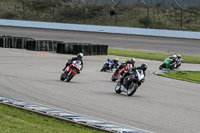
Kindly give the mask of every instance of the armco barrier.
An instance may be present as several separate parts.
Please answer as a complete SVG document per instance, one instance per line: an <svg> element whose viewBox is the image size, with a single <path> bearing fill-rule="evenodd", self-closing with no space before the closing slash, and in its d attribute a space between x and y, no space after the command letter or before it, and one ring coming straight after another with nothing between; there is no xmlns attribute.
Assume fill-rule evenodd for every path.
<svg viewBox="0 0 200 133"><path fill-rule="evenodd" d="M17 48L30 50L37 51L56 51L57 53L70 54L75 54L82 53L85 55L107 55L108 45L98 44L85 43L77 42L64 42L60 41L44 40L36 40L32 38L24 37L3 36L0 36L0 47L7 48Z"/></svg>

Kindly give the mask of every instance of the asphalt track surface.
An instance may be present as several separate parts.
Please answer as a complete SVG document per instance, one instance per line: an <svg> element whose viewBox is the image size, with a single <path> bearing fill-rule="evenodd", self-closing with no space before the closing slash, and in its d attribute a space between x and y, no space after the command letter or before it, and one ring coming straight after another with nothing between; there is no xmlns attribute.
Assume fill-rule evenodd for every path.
<svg viewBox="0 0 200 133"><path fill-rule="evenodd" d="M57 30L42 29L30 28L8 27L0 26L0 35L22 36L31 37L36 39L49 40L54 40L70 42L81 42L99 44L105 44L109 45L109 48L116 48L134 50L140 51L157 52L174 54L178 54L179 53L187 55L200 56L200 40L190 39L182 39L170 38L141 36L129 35L115 34L97 33L85 32Z"/></svg>
<svg viewBox="0 0 200 133"><path fill-rule="evenodd" d="M48 52L44 55L42 51L38 52L25 50L4 48L0 48L0 94L12 98L41 104L90 116L127 125L159 133L196 133L200 131L200 88L199 84L192 83L160 77L153 74L158 68L161 62L144 60L137 59L137 66L143 63L147 63L148 67L146 80L133 96L129 97L124 93L120 94L116 94L114 90L116 83L111 81L112 72L100 72L101 67L108 56L84 56L84 67L83 71L68 83L59 80L63 68L67 59L71 58L72 55L59 54ZM180 69L183 70L199 70L199 65L189 64L183 64ZM120 58L120 62L125 59Z"/></svg>
<svg viewBox="0 0 200 133"><path fill-rule="evenodd" d="M108 56L84 56L84 70L69 83L60 81L59 78L65 63L73 55L59 54L48 52L44 55L42 51L39 52L16 49L0 48L0 93L1 95L17 99L41 104L90 116L127 125L159 133L196 133L200 131L200 85L198 84L181 81L162 77L154 75L154 73L162 62L137 59L136 65L138 66L143 63L147 63L148 67L146 80L133 96L129 97L124 93L120 94L116 94L114 90L116 83L110 80L112 72L99 72L102 66ZM71 39L71 41L79 40L81 41L81 33L69 31L46 30L36 29L20 28L0 27L0 35L26 36L38 39L65 40ZM184 63L179 70L199 70L199 64L188 64ZM96 40L92 35L97 35L98 41L100 40L99 34L94 33L87 33L88 38L82 39L86 42L91 42ZM183 44L187 41L193 41L195 42L190 44L198 47L197 42L199 40L171 39L181 41L183 42L178 44ZM147 37L141 38L143 37L138 36L142 41L146 39L149 40L154 41L155 38ZM116 35L113 39L115 43L117 37L126 37L126 35ZM100 34L106 38L101 41L105 41L110 34ZM163 38L163 42L167 44L167 38ZM169 44L173 45L170 40L169 38ZM128 45L132 48L132 43ZM120 62L125 59L120 58ZM158 41L162 42L162 38ZM82 35L85 36L85 31ZM189 51L186 47L186 52ZM137 36L133 36L132 37L137 38Z"/></svg>

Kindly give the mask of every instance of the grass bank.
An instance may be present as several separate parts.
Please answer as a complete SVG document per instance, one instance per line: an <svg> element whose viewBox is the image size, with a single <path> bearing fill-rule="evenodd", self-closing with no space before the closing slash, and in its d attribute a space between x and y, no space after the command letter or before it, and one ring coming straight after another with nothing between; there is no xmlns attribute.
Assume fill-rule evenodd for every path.
<svg viewBox="0 0 200 133"><path fill-rule="evenodd" d="M172 56L172 54L157 53L151 52L134 51L128 50L112 49L111 49L108 49L108 54L111 55L122 56L136 58L151 60L164 61L164 59L168 57L168 56ZM200 57L196 56L194 56L182 55L182 60L183 58L184 63L193 63L200 64Z"/></svg>
<svg viewBox="0 0 200 133"><path fill-rule="evenodd" d="M52 22L67 23L81 24L98 25L110 26L129 27L146 28L157 29L181 30L181 9L178 7L172 5L171 7L165 7L158 3L156 6L149 6L148 11L149 15L147 17L147 7L142 4L134 5L123 5L118 2L118 6L104 4L92 3L86 2L86 4L74 2L71 2L71 0L54 0L54 3L50 0L0 0L0 18L4 19L8 19L38 21ZM193 31L200 31L200 7L183 7L182 20L182 30ZM111 16L110 12L111 8L115 10L115 14Z"/></svg>
<svg viewBox="0 0 200 133"><path fill-rule="evenodd" d="M200 72L192 72L178 71L170 71L172 72L167 72L166 75L164 75L158 74L161 76L169 78L181 80L189 82L197 83L200 84Z"/></svg>
<svg viewBox="0 0 200 133"><path fill-rule="evenodd" d="M37 133L102 133L102 132L90 129L85 127L78 124L67 123L67 122L56 120L58 119L44 117L32 112L25 110L18 109L13 107L10 107L6 105L0 104L0 132L3 133L22 133L22 132L26 133L30 132Z"/></svg>

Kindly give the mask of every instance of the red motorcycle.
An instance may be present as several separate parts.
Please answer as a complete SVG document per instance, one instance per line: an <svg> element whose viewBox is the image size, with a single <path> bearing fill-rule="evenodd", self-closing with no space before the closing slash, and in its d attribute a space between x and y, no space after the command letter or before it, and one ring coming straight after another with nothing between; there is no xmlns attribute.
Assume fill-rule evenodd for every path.
<svg viewBox="0 0 200 133"><path fill-rule="evenodd" d="M81 61L77 60L76 60L72 62L73 63L68 66L67 67L65 71L63 71L65 72L61 74L60 79L62 81L64 81L66 78L66 82L69 82L75 75L76 77L77 72L78 74L80 70L81 72L82 68Z"/></svg>
<svg viewBox="0 0 200 133"><path fill-rule="evenodd" d="M112 81L116 81L119 77L121 75L125 72L124 71L129 69L133 67L132 66L131 64L127 64L126 66L121 69L118 68L112 76L111 79Z"/></svg>

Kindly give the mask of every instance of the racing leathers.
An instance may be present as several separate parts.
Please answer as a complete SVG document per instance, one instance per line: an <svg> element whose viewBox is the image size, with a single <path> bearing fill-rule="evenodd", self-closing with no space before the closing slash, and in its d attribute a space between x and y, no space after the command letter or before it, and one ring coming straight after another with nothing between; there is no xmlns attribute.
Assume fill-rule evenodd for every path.
<svg viewBox="0 0 200 133"><path fill-rule="evenodd" d="M79 58L75 57L72 57L72 58L68 60L68 61L63 69L64 72L68 65L69 67L70 63L71 65L73 61L78 60L82 63L80 64L81 66L81 71L83 68L83 60ZM78 75L80 72L79 70Z"/></svg>

